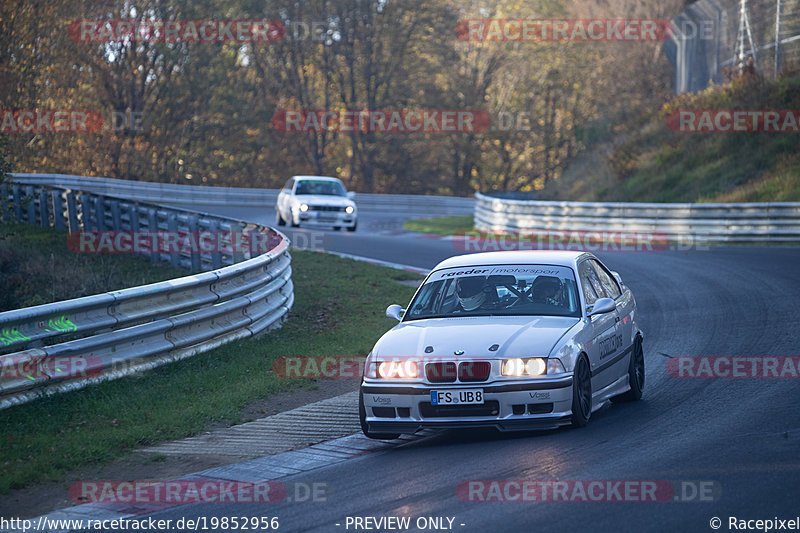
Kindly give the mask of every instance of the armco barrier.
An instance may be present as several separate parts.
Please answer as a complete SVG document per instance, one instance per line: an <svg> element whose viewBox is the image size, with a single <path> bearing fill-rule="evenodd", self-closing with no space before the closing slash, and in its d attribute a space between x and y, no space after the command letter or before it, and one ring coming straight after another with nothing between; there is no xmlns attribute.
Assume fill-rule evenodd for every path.
<svg viewBox="0 0 800 533"><path fill-rule="evenodd" d="M177 266L204 272L177 279L91 296L0 313L0 357L0 409L57 391L78 388L97 381L111 379L203 352L230 341L262 333L281 324L294 302L289 243L285 236L275 230L228 218L201 214L59 187L47 187L10 183L0 188L0 215L4 220L35 224L73 232L82 230L161 231L183 232L212 230L224 234L257 232L269 234L275 246L266 253L258 254L232 246L231 238L223 239L219 250L182 256L176 252L148 254L156 261L166 260ZM79 362L80 372L59 374L55 361Z"/></svg>
<svg viewBox="0 0 800 533"><path fill-rule="evenodd" d="M53 174L13 174L14 182L23 185L48 185L148 202L167 203L171 205L217 205L260 207L273 208L279 191L274 189L216 187L144 182L106 178L100 178ZM430 216L441 215L459 215L472 214L475 202L473 198L392 194L371 194L357 193L355 200L361 212L384 212L399 211Z"/></svg>
<svg viewBox="0 0 800 533"><path fill-rule="evenodd" d="M777 243L800 242L800 203L788 202L765 203L697 204L559 202L504 199L477 193L474 218L476 229L489 232L510 232L533 233L560 231L591 232L653 232L675 241L699 243Z"/></svg>

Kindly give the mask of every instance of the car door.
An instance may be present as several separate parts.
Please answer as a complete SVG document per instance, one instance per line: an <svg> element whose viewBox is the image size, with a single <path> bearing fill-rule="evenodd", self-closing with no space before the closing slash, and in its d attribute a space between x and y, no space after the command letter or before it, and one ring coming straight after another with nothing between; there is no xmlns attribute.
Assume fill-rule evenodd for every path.
<svg viewBox="0 0 800 533"><path fill-rule="evenodd" d="M586 347L592 373L592 380L593 392L597 392L612 383L617 377L613 370L613 361L620 351L619 345L621 338L618 331L618 311L590 317L588 326L591 333L591 339ZM581 262L578 268L585 305L592 306L598 299L612 297L606 291L592 263L591 258Z"/></svg>
<svg viewBox="0 0 800 533"><path fill-rule="evenodd" d="M633 342L633 314L635 311L635 302L630 291L623 288L609 269L603 263L596 259L592 259L592 264L607 294L616 301L618 314L617 327L622 339L622 350L627 350Z"/></svg>

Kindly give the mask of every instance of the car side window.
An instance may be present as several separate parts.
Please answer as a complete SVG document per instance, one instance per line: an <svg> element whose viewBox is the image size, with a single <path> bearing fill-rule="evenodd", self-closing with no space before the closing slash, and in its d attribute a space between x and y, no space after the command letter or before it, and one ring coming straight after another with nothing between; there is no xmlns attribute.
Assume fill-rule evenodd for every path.
<svg viewBox="0 0 800 533"><path fill-rule="evenodd" d="M586 305L592 305L600 298L606 297L606 295L594 269L591 265L589 261L584 261L579 267L579 275L581 282L582 289Z"/></svg>
<svg viewBox="0 0 800 533"><path fill-rule="evenodd" d="M294 180L293 178L290 178L286 183L283 188L284 191L289 192L290 192L293 186Z"/></svg>
<svg viewBox="0 0 800 533"><path fill-rule="evenodd" d="M599 280L603 287L605 292L610 298L615 299L621 295L621 291L616 281L598 261L592 260L587 263L591 263L596 273Z"/></svg>

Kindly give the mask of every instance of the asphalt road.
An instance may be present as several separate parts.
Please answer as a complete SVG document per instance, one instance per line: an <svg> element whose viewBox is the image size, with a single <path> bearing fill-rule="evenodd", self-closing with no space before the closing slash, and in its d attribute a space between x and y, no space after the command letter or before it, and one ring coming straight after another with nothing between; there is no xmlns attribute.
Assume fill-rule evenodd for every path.
<svg viewBox="0 0 800 533"><path fill-rule="evenodd" d="M281 531L365 531L346 527L346 516L399 516L422 517L454 517L453 530L466 532L537 531L712 531L710 519L719 517L726 532L731 515L743 519L795 519L800 513L800 408L800 382L796 379L678 379L666 373L667 356L797 356L797 325L800 321L800 249L735 247L683 252L621 253L598 254L634 290L645 335L646 387L641 403L608 406L595 413L587 428L523 434L451 431L293 477L289 481L328 482L327 502L256 505L187 505L154 514L160 518L211 516L279 516ZM461 501L455 490L461 480L667 480L681 497L683 482L716 487L710 501L621 502L495 503ZM356 234L324 232L324 248L427 268L458 251L446 240L375 233L363 222L402 220L402 215L365 215ZM216 213L234 215L260 222L272 222L272 211L216 209Z"/></svg>

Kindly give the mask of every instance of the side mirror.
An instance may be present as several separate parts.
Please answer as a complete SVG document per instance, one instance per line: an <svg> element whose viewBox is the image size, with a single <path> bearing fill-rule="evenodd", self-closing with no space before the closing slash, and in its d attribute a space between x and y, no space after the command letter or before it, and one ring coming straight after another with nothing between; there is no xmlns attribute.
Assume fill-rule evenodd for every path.
<svg viewBox="0 0 800 533"><path fill-rule="evenodd" d="M352 191L348 191L346 194L347 198L351 200L354 200L356 193Z"/></svg>
<svg viewBox="0 0 800 533"><path fill-rule="evenodd" d="M391 304L393 305L388 306L386 310L386 317L394 319L398 321L401 321L405 311L400 305L396 304Z"/></svg>
<svg viewBox="0 0 800 533"><path fill-rule="evenodd" d="M621 285L623 285L622 279L620 275L615 271L611 271L612 275L616 278L617 282Z"/></svg>
<svg viewBox="0 0 800 533"><path fill-rule="evenodd" d="M590 318L595 315L606 314L612 312L616 310L616 303L613 299L609 298L602 298L597 300L593 306L587 306L587 317ZM588 310L591 308L591 311Z"/></svg>

